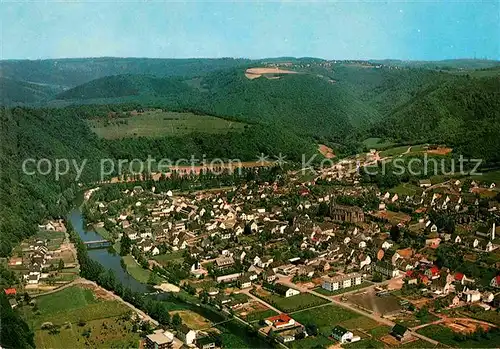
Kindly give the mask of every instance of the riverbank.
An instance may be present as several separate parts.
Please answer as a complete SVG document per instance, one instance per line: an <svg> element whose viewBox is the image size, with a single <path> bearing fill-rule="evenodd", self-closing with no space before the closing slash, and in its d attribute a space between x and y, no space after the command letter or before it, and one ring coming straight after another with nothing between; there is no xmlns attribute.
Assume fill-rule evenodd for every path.
<svg viewBox="0 0 500 349"><path fill-rule="evenodd" d="M144 314L157 318L161 322L162 311L169 311L188 309L210 320L221 334L222 340L228 347L267 348L271 347L264 339L259 337L237 320L226 321L231 314L224 314L208 305L200 304L200 300L196 297L188 294L181 289L178 293L164 292L159 292L150 285L139 282L121 267L121 257L105 249L87 250L81 241L90 241L102 238L94 230L89 231L85 229L80 207L76 207L69 213L68 218L74 230L71 234L81 242L75 241L79 255L79 259L82 259L82 275L90 275L99 279L97 283L115 292L109 291L124 302L133 306ZM89 263L87 259L98 262L99 266ZM113 280L107 275L106 270L111 270ZM162 309L161 311L155 313L155 309ZM97 266L101 271L95 270Z"/></svg>

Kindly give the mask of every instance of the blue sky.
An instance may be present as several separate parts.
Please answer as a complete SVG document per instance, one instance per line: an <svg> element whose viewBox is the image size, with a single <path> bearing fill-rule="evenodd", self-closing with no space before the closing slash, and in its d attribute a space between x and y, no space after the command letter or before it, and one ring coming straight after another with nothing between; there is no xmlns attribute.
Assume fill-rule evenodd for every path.
<svg viewBox="0 0 500 349"><path fill-rule="evenodd" d="M237 57L258 58L282 56L315 57L330 59L374 59L387 58L427 60L475 57L479 58L500 59L500 1L482 2L446 2L438 0L431 2L268 2L192 2L188 3L143 1L124 2L86 1L13 3L5 2L0 3L1 39L0 55L2 59L25 59L108 56L170 58L201 57Z"/></svg>

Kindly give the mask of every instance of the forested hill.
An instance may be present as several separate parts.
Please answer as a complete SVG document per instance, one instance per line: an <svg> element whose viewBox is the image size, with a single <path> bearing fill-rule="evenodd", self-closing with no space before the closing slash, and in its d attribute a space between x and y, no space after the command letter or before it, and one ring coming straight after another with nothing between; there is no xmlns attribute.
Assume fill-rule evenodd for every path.
<svg viewBox="0 0 500 349"><path fill-rule="evenodd" d="M91 102L116 102L131 101L147 103L153 99L155 105L178 109L193 109L204 113L237 119L246 122L270 125L287 128L294 133L310 136L323 137L331 141L339 141L349 135L354 136L361 125L370 125L381 116L368 105L363 103L346 87L309 74L299 74L282 76L278 79L261 78L253 80L246 78L241 68L209 74L200 80L196 86L192 80L181 81L177 78L158 78L139 76L118 76L102 78L61 93L57 98L74 102L102 98ZM102 100L106 96L114 99Z"/></svg>
<svg viewBox="0 0 500 349"><path fill-rule="evenodd" d="M116 76L110 76L94 80L78 86L57 95L57 99L100 99L115 98L131 96L160 96L165 97L170 95L181 96L187 95L193 90L181 78L161 78L153 76L143 75L118 75Z"/></svg>
<svg viewBox="0 0 500 349"><path fill-rule="evenodd" d="M162 59L140 58L124 58L105 57L101 58L59 59L37 60L14 60L0 61L0 76L20 81L60 86L70 88L106 76L125 74L144 75L155 75L160 77L171 76L179 76L190 77L203 75L207 73L227 68L248 64L251 60L243 59L224 58L218 59Z"/></svg>
<svg viewBox="0 0 500 349"><path fill-rule="evenodd" d="M457 77L456 78L423 91L408 102L400 106L384 118L382 122L375 126L372 132L378 135L392 138L398 141L418 141L450 144L455 147L456 151L467 157L481 158L486 160L498 162L500 158L498 151L500 147L500 80L496 77L477 78Z"/></svg>
<svg viewBox="0 0 500 349"><path fill-rule="evenodd" d="M19 104L34 104L47 101L54 98L54 97L63 90L55 87L15 80L0 77L0 105Z"/></svg>

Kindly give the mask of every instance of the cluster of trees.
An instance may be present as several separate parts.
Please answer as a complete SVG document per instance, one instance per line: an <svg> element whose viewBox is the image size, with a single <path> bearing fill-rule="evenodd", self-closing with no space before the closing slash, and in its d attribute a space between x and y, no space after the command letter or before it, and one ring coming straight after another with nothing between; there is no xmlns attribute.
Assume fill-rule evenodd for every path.
<svg viewBox="0 0 500 349"><path fill-rule="evenodd" d="M484 286L488 286L490 283L492 278L497 275L498 271L491 262L487 253L478 253L476 262L471 261L464 257L467 251L456 245L440 245L436 250L436 265L440 267L446 267L452 270L463 273L477 281Z"/></svg>
<svg viewBox="0 0 500 349"><path fill-rule="evenodd" d="M11 348L28 349L35 348L34 339L34 334L15 309L12 309L8 299L3 290L0 294L0 325L0 343L3 348Z"/></svg>
<svg viewBox="0 0 500 349"><path fill-rule="evenodd" d="M496 327L493 327L486 331L482 326L478 326L476 330L472 333L454 333L453 339L458 342L463 342L471 340L479 342L482 341L490 341L497 344L500 339L500 328Z"/></svg>
<svg viewBox="0 0 500 349"><path fill-rule="evenodd" d="M387 137L400 141L419 141L434 143L443 143L452 146L457 154L462 154L467 158L480 158L492 163L499 163L500 155L493 150L499 148L500 120L500 101L498 97L498 92L500 85L498 78L480 78L454 77L450 80L423 91L408 103L396 109L372 129L373 134L383 137Z"/></svg>

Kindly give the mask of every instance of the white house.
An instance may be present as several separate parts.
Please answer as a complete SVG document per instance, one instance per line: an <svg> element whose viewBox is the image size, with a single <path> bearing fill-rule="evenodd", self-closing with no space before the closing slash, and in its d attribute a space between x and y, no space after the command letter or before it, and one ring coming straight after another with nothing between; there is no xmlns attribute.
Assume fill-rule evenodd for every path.
<svg viewBox="0 0 500 349"><path fill-rule="evenodd" d="M161 254L160 253L160 249L159 251L158 247L155 246L151 251L151 252L153 256Z"/></svg>
<svg viewBox="0 0 500 349"><path fill-rule="evenodd" d="M350 342L354 336L353 333L344 328L340 326L335 326L335 327L332 331L332 336L338 341L342 344Z"/></svg>
<svg viewBox="0 0 500 349"><path fill-rule="evenodd" d="M183 323L177 333L177 336L187 345L189 345L193 344L196 338L196 331L193 330L188 327L184 324Z"/></svg>
<svg viewBox="0 0 500 349"><path fill-rule="evenodd" d="M468 303L476 302L481 300L481 293L477 290L469 290L465 292L464 291L462 295L464 300Z"/></svg>

